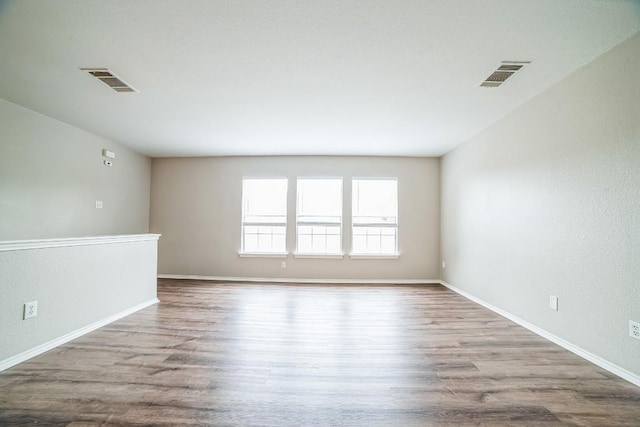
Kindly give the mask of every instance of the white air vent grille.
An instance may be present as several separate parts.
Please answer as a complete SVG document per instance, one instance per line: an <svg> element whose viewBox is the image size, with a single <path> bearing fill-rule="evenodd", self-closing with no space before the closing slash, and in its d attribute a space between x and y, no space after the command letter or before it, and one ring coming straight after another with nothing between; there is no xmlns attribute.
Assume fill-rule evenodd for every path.
<svg viewBox="0 0 640 427"><path fill-rule="evenodd" d="M524 66L523 64L509 63L507 64L503 63L498 69L498 71L507 71L514 72L518 71Z"/></svg>
<svg viewBox="0 0 640 427"><path fill-rule="evenodd" d="M486 81L491 82L503 82L507 80L514 73L510 72L501 71L497 71L493 73L486 79Z"/></svg>
<svg viewBox="0 0 640 427"><path fill-rule="evenodd" d="M480 84L480 87L499 87L508 79L530 62L503 61L491 75Z"/></svg>
<svg viewBox="0 0 640 427"><path fill-rule="evenodd" d="M136 92L136 90L130 87L113 87L113 89L117 92Z"/></svg>
<svg viewBox="0 0 640 427"><path fill-rule="evenodd" d="M137 92L137 90L132 87L124 81L119 77L109 70L105 68L81 68L81 70L86 72L93 77L105 84L112 89L117 92Z"/></svg>
<svg viewBox="0 0 640 427"><path fill-rule="evenodd" d="M503 83L501 82L496 82L486 81L480 84L481 87L497 87L501 85Z"/></svg>

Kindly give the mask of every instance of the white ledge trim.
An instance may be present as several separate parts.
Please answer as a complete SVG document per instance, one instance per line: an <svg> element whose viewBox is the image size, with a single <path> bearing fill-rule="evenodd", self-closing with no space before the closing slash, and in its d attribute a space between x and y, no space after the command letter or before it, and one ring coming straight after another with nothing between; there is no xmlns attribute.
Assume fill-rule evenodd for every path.
<svg viewBox="0 0 640 427"><path fill-rule="evenodd" d="M157 298L153 298L115 314L85 326L62 336L4 360L0 361L0 372L50 350L81 336L138 311L160 302Z"/></svg>
<svg viewBox="0 0 640 427"><path fill-rule="evenodd" d="M439 282L444 286L466 298L481 305L490 310L506 318L540 336L558 345L607 371L612 373L635 385L640 387L640 376L633 373L588 351L553 334L508 312L495 306L456 287L442 280Z"/></svg>
<svg viewBox="0 0 640 427"><path fill-rule="evenodd" d="M248 253L240 252L237 254L241 257L250 258L285 258L289 257L287 253Z"/></svg>
<svg viewBox="0 0 640 427"><path fill-rule="evenodd" d="M359 260L365 260L369 259L374 260L390 260L399 259L401 255L397 254L379 254L381 255L373 254L351 254L348 256L352 259Z"/></svg>
<svg viewBox="0 0 640 427"><path fill-rule="evenodd" d="M314 254L296 253L295 255L294 253L294 258L307 259L342 259L344 258L344 254Z"/></svg>
<svg viewBox="0 0 640 427"><path fill-rule="evenodd" d="M268 278L246 277L213 276L191 275L166 274L158 274L158 279L170 279L191 280L212 281L235 282L268 283L283 283L306 284L364 284L405 285L432 285L441 283L439 279L354 279L302 278L276 278L272 277Z"/></svg>
<svg viewBox="0 0 640 427"><path fill-rule="evenodd" d="M117 235L68 238L44 239L30 240L0 241L0 252L51 248L77 246L83 246L103 244L126 243L130 242L151 241L157 241L161 235L159 234L136 234L134 235Z"/></svg>

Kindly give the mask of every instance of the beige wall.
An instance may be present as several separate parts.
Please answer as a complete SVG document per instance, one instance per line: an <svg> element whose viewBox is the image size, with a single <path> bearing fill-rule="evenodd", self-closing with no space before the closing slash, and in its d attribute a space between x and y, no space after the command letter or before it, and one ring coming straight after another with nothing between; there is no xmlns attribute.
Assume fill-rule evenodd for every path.
<svg viewBox="0 0 640 427"><path fill-rule="evenodd" d="M437 279L439 275L439 160L428 158L334 157L220 157L216 158L186 158L154 159L152 168L151 231L162 234L159 247L159 273L169 274L263 278L357 279ZM347 256L343 259L297 259L290 255L286 260L288 269L281 269L281 258L239 258L241 223L241 192L243 176L275 176L289 176L288 248L291 253L295 247L295 178L299 176L343 176L345 201L351 201L351 177L397 176L399 196L399 249L401 256L396 260L352 260ZM350 246L349 205L344 208L344 248L347 253Z"/></svg>
<svg viewBox="0 0 640 427"><path fill-rule="evenodd" d="M453 285L630 371L640 376L640 341L628 337L628 320L640 320L640 33L537 97L472 140L445 156L442 161L442 257L448 262L443 278ZM559 312L549 310L549 295L559 296Z"/></svg>
<svg viewBox="0 0 640 427"><path fill-rule="evenodd" d="M146 157L118 144L0 99L0 241L13 240L119 234L146 233L148 229L151 160ZM111 169L103 165L102 148L116 152L117 157ZM96 200L103 200L103 209L98 211L95 207Z"/></svg>

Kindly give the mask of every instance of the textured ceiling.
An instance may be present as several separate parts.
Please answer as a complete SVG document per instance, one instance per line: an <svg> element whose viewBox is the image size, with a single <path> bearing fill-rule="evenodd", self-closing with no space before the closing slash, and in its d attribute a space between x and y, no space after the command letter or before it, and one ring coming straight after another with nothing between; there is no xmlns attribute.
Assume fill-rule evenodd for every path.
<svg viewBox="0 0 640 427"><path fill-rule="evenodd" d="M470 138L528 100L640 30L640 2L628 0L465 0L409 1L387 0L264 1L152 0L21 0L0 2L0 97L126 145L150 156L169 156L299 154L440 156ZM497 90L477 87L504 59L533 61ZM82 67L108 67L140 92L117 94L78 69Z"/></svg>

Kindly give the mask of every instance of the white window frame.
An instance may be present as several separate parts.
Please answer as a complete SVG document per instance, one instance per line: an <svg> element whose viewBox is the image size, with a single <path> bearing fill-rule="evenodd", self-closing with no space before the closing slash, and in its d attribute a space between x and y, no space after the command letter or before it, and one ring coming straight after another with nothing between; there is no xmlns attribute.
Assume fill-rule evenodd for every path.
<svg viewBox="0 0 640 427"><path fill-rule="evenodd" d="M351 183L352 187L351 204L351 246L350 258L355 259L365 259L369 258L384 259L395 259L399 258L399 220L398 216L399 206L399 181L397 177L352 177ZM378 181L395 181L396 185L396 202L395 223L368 223L356 222L356 211L353 206L356 203L354 185L356 181L367 181L365 180ZM356 228L364 228L394 228L394 239L395 246L393 253L383 252L354 252L354 244L356 233ZM381 233L378 237L382 239Z"/></svg>
<svg viewBox="0 0 640 427"><path fill-rule="evenodd" d="M287 246L288 197L289 185L289 181L288 177L280 176L246 176L242 178L241 199L242 206L241 221L241 238L239 255L242 257L286 257L288 254L286 246ZM284 222L247 222L245 217L246 213L245 192L244 188L246 180L277 180L284 181L286 185L285 196L285 207ZM264 227L284 227L284 238L285 242L284 251L271 251L261 252L247 251L245 248L245 227L249 226Z"/></svg>
<svg viewBox="0 0 640 427"><path fill-rule="evenodd" d="M296 178L296 230L295 234L296 244L296 251L293 256L296 258L343 258L344 254L343 249L344 240L343 235L344 186L344 178L340 176L300 176ZM300 222L300 189L299 182L302 180L340 180L340 213L338 222ZM338 226L339 234L339 252L301 252L299 249L299 229L301 226L334 227Z"/></svg>

